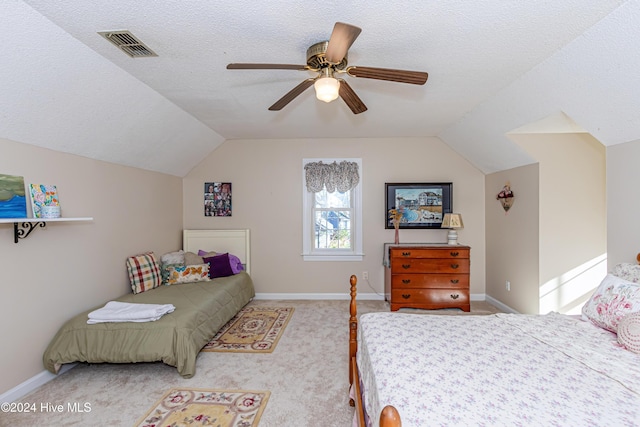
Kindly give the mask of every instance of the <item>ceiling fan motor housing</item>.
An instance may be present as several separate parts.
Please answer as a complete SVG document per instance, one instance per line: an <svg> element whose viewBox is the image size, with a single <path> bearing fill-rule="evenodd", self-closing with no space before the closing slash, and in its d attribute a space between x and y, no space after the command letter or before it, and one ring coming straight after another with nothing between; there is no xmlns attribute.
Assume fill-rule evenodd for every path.
<svg viewBox="0 0 640 427"><path fill-rule="evenodd" d="M307 49L307 65L313 70L319 70L333 66L334 69L343 70L347 67L348 59L346 54L339 64L335 65L327 61L325 55L329 41L325 41L314 44Z"/></svg>

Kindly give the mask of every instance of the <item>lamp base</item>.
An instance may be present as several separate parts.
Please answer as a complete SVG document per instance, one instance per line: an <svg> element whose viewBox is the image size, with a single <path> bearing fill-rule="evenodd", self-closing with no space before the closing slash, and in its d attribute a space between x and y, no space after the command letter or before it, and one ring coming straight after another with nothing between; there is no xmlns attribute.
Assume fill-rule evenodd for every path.
<svg viewBox="0 0 640 427"><path fill-rule="evenodd" d="M449 246L450 245L458 245L457 239L458 239L457 231L454 229L450 229L448 232L447 237Z"/></svg>

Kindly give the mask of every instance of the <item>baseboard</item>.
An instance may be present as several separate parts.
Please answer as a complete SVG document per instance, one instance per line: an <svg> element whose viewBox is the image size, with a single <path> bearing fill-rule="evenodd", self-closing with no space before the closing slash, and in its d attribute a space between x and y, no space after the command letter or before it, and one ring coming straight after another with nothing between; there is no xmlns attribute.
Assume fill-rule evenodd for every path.
<svg viewBox="0 0 640 427"><path fill-rule="evenodd" d="M350 293L256 293L255 299L260 300L350 300ZM357 293L357 300L384 300L384 295L376 293ZM470 294L470 301L486 301L491 303L494 305L500 304L505 307L507 307L498 302L494 303L488 300L489 297L484 294Z"/></svg>
<svg viewBox="0 0 640 427"><path fill-rule="evenodd" d="M69 364L64 364L61 368L58 374L53 374L45 370L25 381L13 388L0 395L0 403L7 403L14 402L48 382L76 366L76 363L71 363Z"/></svg>
<svg viewBox="0 0 640 427"><path fill-rule="evenodd" d="M486 295L485 300L489 303L500 309L502 311L506 313L520 314L519 313L519 312L510 307L509 306L490 296Z"/></svg>
<svg viewBox="0 0 640 427"><path fill-rule="evenodd" d="M258 300L350 300L350 293L256 293L255 299ZM357 293L357 300L384 300L384 294L368 293Z"/></svg>

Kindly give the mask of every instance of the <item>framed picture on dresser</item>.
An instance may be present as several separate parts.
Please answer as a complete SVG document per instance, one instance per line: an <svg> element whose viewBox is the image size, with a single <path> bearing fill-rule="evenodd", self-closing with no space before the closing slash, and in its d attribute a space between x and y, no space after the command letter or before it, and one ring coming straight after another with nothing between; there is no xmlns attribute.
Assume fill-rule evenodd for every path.
<svg viewBox="0 0 640 427"><path fill-rule="evenodd" d="M385 229L393 229L394 226L389 214L392 209L402 214L398 228L405 229L435 229L441 227L444 214L452 212L452 182L443 183L385 183L386 202L385 219Z"/></svg>

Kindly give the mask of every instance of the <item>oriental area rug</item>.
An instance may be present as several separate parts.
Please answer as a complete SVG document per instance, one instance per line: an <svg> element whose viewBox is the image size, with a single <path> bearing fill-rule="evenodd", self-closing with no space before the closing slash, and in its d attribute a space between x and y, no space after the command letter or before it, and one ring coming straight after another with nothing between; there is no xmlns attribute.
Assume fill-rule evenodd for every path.
<svg viewBox="0 0 640 427"><path fill-rule="evenodd" d="M203 426L230 427L254 427L258 426L260 418L270 395L270 391L231 391L200 389L170 389L138 423L135 427L178 426L194 425Z"/></svg>
<svg viewBox="0 0 640 427"><path fill-rule="evenodd" d="M235 352L272 353L294 311L294 307L272 307L250 306L244 308L232 319L203 347L202 351L209 352Z"/></svg>

